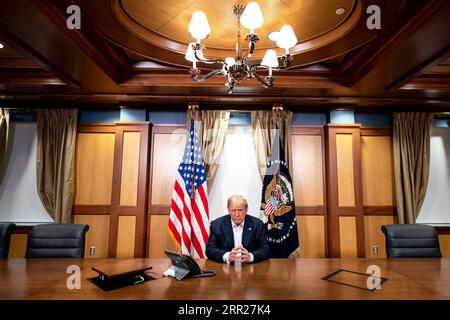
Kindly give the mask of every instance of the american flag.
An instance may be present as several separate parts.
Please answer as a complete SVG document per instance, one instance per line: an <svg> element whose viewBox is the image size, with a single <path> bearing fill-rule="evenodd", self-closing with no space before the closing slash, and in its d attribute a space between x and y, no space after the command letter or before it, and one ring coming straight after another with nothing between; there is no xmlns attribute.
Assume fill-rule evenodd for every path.
<svg viewBox="0 0 450 320"><path fill-rule="evenodd" d="M199 138L195 128L195 122L191 120L189 138L187 142L182 160L178 168L172 199L168 226L169 232L178 244L180 248L181 253L190 255L196 258L205 258L205 249L209 234L209 216L207 195L206 172L203 163L201 146L199 142Z"/></svg>
<svg viewBox="0 0 450 320"><path fill-rule="evenodd" d="M265 208L264 209L264 213L268 216L270 216L274 214L275 212L275 207L273 203L274 199L271 197L270 197L266 204Z"/></svg>

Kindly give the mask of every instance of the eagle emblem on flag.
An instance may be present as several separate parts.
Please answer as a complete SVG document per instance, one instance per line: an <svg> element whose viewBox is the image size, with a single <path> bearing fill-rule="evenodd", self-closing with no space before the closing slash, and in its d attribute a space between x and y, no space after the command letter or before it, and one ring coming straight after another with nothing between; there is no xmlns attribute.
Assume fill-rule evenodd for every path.
<svg viewBox="0 0 450 320"><path fill-rule="evenodd" d="M269 230L273 228L282 229L284 223L280 222L275 222L275 217L282 216L293 209L293 191L292 186L288 178L281 173L274 175L270 182L266 188L264 198L266 203L261 203L261 208L264 212L266 219L265 223L269 220L271 221L266 225Z"/></svg>
<svg viewBox="0 0 450 320"><path fill-rule="evenodd" d="M267 164L266 172L264 177L261 195L260 218L267 229L267 239L269 243L271 258L286 258L292 254L296 253L299 246L298 232L296 220L294 195L292 181L288 168L288 164L285 160L284 153L279 136L277 131L272 147L270 159Z"/></svg>

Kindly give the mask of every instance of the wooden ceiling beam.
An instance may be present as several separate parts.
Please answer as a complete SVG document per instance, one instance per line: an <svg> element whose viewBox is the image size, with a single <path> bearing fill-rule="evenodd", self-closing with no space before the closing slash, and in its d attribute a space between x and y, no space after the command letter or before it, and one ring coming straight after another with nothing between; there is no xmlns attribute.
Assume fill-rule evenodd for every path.
<svg viewBox="0 0 450 320"><path fill-rule="evenodd" d="M94 59L92 54L86 53L86 48L81 47L74 39L79 31L66 29L65 20L61 16L51 19L49 15L55 14L57 10L53 10L50 3L41 1L28 1L0 0L0 8L0 38L7 43L49 72L55 75L69 85L77 87L81 89L85 88L99 92L108 91L116 87L112 73L106 71L99 66L103 65ZM59 23L55 23L55 19L59 19Z"/></svg>
<svg viewBox="0 0 450 320"><path fill-rule="evenodd" d="M66 84L55 76L41 69L23 69L19 71L15 70L14 71L8 70L4 71L0 69L0 84L7 86L21 85L38 86L56 85L63 86Z"/></svg>
<svg viewBox="0 0 450 320"><path fill-rule="evenodd" d="M360 52L360 59L366 59L367 63L362 64L358 70L353 73L353 89L357 92L368 95L382 95L389 91L393 92L404 84L424 73L426 69L438 63L447 57L450 49L450 34L446 31L450 29L450 2L445 0L430 0L424 8L402 29L397 33L370 58L364 57L365 51ZM375 49L369 46L367 50Z"/></svg>
<svg viewBox="0 0 450 320"><path fill-rule="evenodd" d="M0 106L4 105L17 104L24 106L34 106L37 104L50 105L52 104L76 106L81 105L89 105L99 107L103 104L119 106L123 106L139 104L143 108L147 107L152 104L158 104L162 107L167 104L186 103L191 100L207 103L220 104L228 104L233 103L257 106L264 104L279 102L288 105L306 106L315 107L328 105L332 106L343 105L351 105L355 107L370 107L373 111L380 110L384 108L395 107L403 110L407 110L412 107L423 107L430 111L450 111L450 96L441 98L411 97L407 95L403 97L371 97L349 96L345 97L337 96L316 95L312 96L297 95L293 92L287 92L281 95L278 93L256 95L243 93L238 95L189 93L178 94L152 93L135 95L129 94L57 94L59 93L48 94L47 92L35 93L17 93L13 95L0 95ZM233 107L239 108L239 104Z"/></svg>

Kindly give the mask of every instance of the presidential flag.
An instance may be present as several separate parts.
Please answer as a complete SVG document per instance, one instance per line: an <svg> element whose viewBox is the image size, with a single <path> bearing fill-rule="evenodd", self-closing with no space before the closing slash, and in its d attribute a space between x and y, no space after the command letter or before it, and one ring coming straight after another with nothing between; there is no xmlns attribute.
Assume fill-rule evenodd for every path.
<svg viewBox="0 0 450 320"><path fill-rule="evenodd" d="M261 206L261 217L267 229L267 234L270 247L270 258L286 258L299 247L299 243L296 220L294 196L292 183L287 164L284 157L284 152L277 132L272 148L272 153L268 164L263 182Z"/></svg>
<svg viewBox="0 0 450 320"><path fill-rule="evenodd" d="M195 123L192 119L190 126L189 137L184 152L183 158L178 168L173 193L168 227L169 233L177 243L182 254L192 255L195 258L205 258L205 249L209 235L209 218L207 194L206 173L202 157L202 150L198 132L197 132Z"/></svg>

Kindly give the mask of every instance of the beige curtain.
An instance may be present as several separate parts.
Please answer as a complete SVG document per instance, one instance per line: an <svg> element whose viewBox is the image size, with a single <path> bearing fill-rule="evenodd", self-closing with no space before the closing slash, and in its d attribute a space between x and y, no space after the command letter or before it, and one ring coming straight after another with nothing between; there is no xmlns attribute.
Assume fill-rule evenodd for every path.
<svg viewBox="0 0 450 320"><path fill-rule="evenodd" d="M292 112L282 110L278 111L264 110L251 111L253 134L253 139L255 151L259 172L262 179L264 177L266 169L266 165L271 154L271 149L277 128L279 130L279 134L284 151L285 159L287 161L289 170L292 177L292 172L291 165L292 161L291 148L291 128Z"/></svg>
<svg viewBox="0 0 450 320"><path fill-rule="evenodd" d="M37 185L38 193L43 204L49 215L53 218L55 223L72 223L72 210L74 194L74 172L75 150L77 127L77 109L45 109L37 111L38 142L37 147L37 161L36 165L37 173Z"/></svg>
<svg viewBox="0 0 450 320"><path fill-rule="evenodd" d="M399 223L404 224L410 224L415 223L426 194L429 175L430 149L430 143L433 117L433 113L398 113L394 114L393 142L394 164L397 208Z"/></svg>
<svg viewBox="0 0 450 320"><path fill-rule="evenodd" d="M230 112L221 110L200 110L196 109L188 111L187 122L188 129L192 118L195 121L202 121L202 155L207 175L207 182L208 190L211 190L213 183L219 164L221 153L223 149L227 133L230 115Z"/></svg>
<svg viewBox="0 0 450 320"><path fill-rule="evenodd" d="M6 163L6 157L8 148L9 134L9 112L4 109L5 108L0 108L0 182L1 182L3 174L3 170L5 169Z"/></svg>

